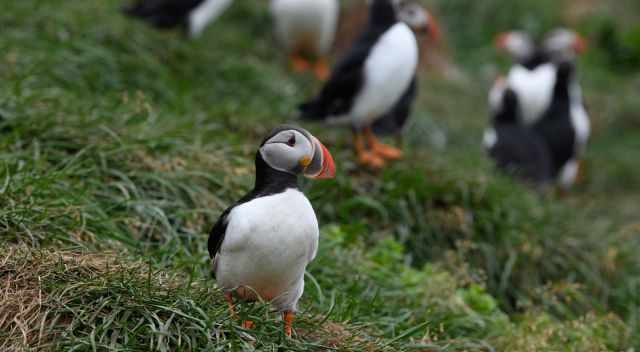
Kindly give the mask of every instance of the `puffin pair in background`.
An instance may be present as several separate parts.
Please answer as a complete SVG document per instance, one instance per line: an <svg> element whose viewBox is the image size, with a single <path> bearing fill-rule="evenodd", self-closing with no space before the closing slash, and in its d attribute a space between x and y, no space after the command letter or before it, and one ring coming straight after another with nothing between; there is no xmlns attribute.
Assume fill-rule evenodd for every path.
<svg viewBox="0 0 640 352"><path fill-rule="evenodd" d="M293 69L298 72L312 70L319 79L326 79L329 74L328 62L327 58L332 47L338 22L339 10L338 0L271 0L270 8L274 23L274 32L279 43L288 54ZM122 10L125 14L145 21L155 27L162 29L181 27L192 37L196 37L205 29L208 24L222 14L231 4L233 0L140 0Z"/></svg>
<svg viewBox="0 0 640 352"><path fill-rule="evenodd" d="M360 163L375 169L383 167L387 160L399 159L402 155L401 149L380 143L372 130L377 123L384 124L381 130L398 130L404 125L416 93L416 69L418 61L418 47L415 35L407 23L413 24L420 13L416 11L415 3L399 0L371 0L370 5L369 18L367 26L341 60L336 65L330 77L316 97L300 106L301 118L320 120L330 123L347 124L353 128L353 143L357 158Z"/></svg>
<svg viewBox="0 0 640 352"><path fill-rule="evenodd" d="M539 44L534 43L524 32L511 32L502 34L498 37L497 46L511 55L514 63L507 76L497 80L489 95L489 102L491 113L491 127L484 132L484 146L500 168L513 172L522 178L540 186L555 182L565 191L572 186L577 178L579 161L585 150L590 131L590 122L583 103L581 91L576 75L576 57L585 49L585 41L575 32L565 29L551 31Z"/></svg>
<svg viewBox="0 0 640 352"><path fill-rule="evenodd" d="M334 162L327 148L306 130L291 126L280 126L271 132L260 145L255 158L256 175L254 189L224 211L210 233L208 248L212 261L212 272L229 305L232 316L236 316L233 301L234 294L243 300L252 301L262 299L269 301L279 311L283 313L284 332L287 337L292 337L292 324L298 301L303 294L305 267L314 259L318 247L319 229L315 213L310 203L298 186L298 175L313 178L332 178L335 172ZM244 320L243 327L250 328L254 323Z"/></svg>

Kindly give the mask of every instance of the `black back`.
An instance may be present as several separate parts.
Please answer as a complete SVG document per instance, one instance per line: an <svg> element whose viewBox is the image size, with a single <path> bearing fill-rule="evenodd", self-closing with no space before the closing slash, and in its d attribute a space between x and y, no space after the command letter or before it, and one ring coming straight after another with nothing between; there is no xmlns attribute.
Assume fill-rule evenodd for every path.
<svg viewBox="0 0 640 352"><path fill-rule="evenodd" d="M552 171L554 178L566 162L575 157L576 151L576 133L571 120L571 108L570 85L574 77L575 65L571 62L563 62L558 65L555 84L551 104L540 120L533 126L533 130L544 140L550 150L552 161Z"/></svg>
<svg viewBox="0 0 640 352"><path fill-rule="evenodd" d="M542 49L538 44L533 54L526 59L518 63L529 70L533 70L539 66L547 63L551 62L551 57L544 51Z"/></svg>
<svg viewBox="0 0 640 352"><path fill-rule="evenodd" d="M372 128L375 134L380 135L390 135L400 133L404 127L411 113L412 106L417 94L417 80L415 75L409 86L396 105L389 112L379 119L375 121Z"/></svg>
<svg viewBox="0 0 640 352"><path fill-rule="evenodd" d="M365 79L363 70L365 62L371 50L381 36L385 32L397 22L394 6L388 0L374 0L371 5L369 19L367 27L359 36L345 55L334 68L330 77L321 90L317 97L305 103L301 104L299 108L302 118L315 119L324 119L330 116L335 116L347 113L351 108L354 100L361 88Z"/></svg>
<svg viewBox="0 0 640 352"><path fill-rule="evenodd" d="M191 11L201 4L205 0L139 0L130 6L123 8L123 12L127 15L141 19L155 27L165 29L186 26L187 17Z"/></svg>

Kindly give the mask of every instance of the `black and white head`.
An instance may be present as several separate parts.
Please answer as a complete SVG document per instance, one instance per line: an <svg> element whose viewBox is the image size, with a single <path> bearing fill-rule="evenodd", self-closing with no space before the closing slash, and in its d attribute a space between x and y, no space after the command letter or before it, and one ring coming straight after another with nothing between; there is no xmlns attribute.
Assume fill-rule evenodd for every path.
<svg viewBox="0 0 640 352"><path fill-rule="evenodd" d="M334 160L326 147L316 138L307 131L301 128L287 125L283 125L276 128L268 135L260 146L258 152L261 158L269 168L289 174L296 175L302 174L306 177L313 178L332 178L335 174Z"/></svg>
<svg viewBox="0 0 640 352"><path fill-rule="evenodd" d="M509 31L507 32L503 32L498 35L495 40L495 44L496 48L509 54L515 61L522 62L527 60L535 55L536 47L535 43L527 33L522 31Z"/></svg>
<svg viewBox="0 0 640 352"><path fill-rule="evenodd" d="M397 19L405 23L415 31L419 33L427 33L431 39L435 41L439 40L441 33L438 25L436 21L433 17L421 4L414 0L393 0L394 6L396 10Z"/></svg>
<svg viewBox="0 0 640 352"><path fill-rule="evenodd" d="M558 28L548 33L545 37L542 43L542 48L549 57L555 62L574 61L578 55L585 51L586 47L586 40L581 35L574 31L566 28Z"/></svg>

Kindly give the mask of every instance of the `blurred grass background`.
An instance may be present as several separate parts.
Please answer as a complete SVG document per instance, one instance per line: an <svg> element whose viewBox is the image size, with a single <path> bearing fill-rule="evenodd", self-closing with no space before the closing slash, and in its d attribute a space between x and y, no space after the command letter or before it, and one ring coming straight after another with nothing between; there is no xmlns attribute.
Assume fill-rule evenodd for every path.
<svg viewBox="0 0 640 352"><path fill-rule="evenodd" d="M640 104L636 98L640 85L640 5L633 1L492 1L433 0L426 3L442 25L446 38L432 53L444 57L450 72L431 65L421 74L421 89L412 123L405 136L408 157L375 176L361 171L353 164L346 131L306 125L329 146L341 171L336 180L304 184L322 225L320 257L310 266L296 340L287 342L265 304L243 305L241 313L257 321L252 340L227 314L221 296L209 278L205 245L208 231L220 212L252 186L255 145L272 126L290 120L294 107L318 88L310 77L291 75L271 36L266 4L239 0L198 40L186 42L176 33L160 33L120 17L116 0L74 2L25 0L7 3L0 17L0 261L0 350L217 350L466 351L627 351L640 348L638 308L640 304L640 222L638 218L640 127ZM588 177L567 199L539 195L495 172L478 146L487 121L486 92L496 74L507 69L508 61L494 52L491 38L500 31L519 27L539 34L559 24L572 26L589 38L589 51L580 60L580 76L594 129L587 156Z"/></svg>

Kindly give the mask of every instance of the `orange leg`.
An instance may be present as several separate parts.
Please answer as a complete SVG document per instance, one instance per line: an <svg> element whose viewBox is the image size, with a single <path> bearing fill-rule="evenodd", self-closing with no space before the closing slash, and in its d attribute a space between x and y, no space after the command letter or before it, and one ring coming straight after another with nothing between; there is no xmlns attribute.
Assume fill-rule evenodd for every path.
<svg viewBox="0 0 640 352"><path fill-rule="evenodd" d="M327 80L330 74L330 71L326 58L320 58L315 62L314 69L314 73L317 79L323 81Z"/></svg>
<svg viewBox="0 0 640 352"><path fill-rule="evenodd" d="M227 301L232 319L237 320L238 318L233 301L232 293L231 292L228 292L224 293L225 300ZM242 327L246 329L250 329L254 326L254 322L250 320L243 320L242 323Z"/></svg>
<svg viewBox="0 0 640 352"><path fill-rule="evenodd" d="M230 314L233 319L237 319L238 317L234 306L232 294L231 292L225 292L224 295L226 301L227 301L229 308Z"/></svg>
<svg viewBox="0 0 640 352"><path fill-rule="evenodd" d="M284 329L284 333L287 338L291 338L292 336L292 324L295 317L295 313L291 311L285 311L283 313Z"/></svg>
<svg viewBox="0 0 640 352"><path fill-rule="evenodd" d="M289 57L290 62L292 67L294 71L300 73L308 70L312 67L311 63L302 57L296 54L291 54Z"/></svg>
<svg viewBox="0 0 640 352"><path fill-rule="evenodd" d="M357 158L359 163L373 168L375 169L379 169L383 167L385 163L384 160L374 153L366 148L364 137L360 131L354 131L354 146Z"/></svg>
<svg viewBox="0 0 640 352"><path fill-rule="evenodd" d="M392 160L396 160L402 158L402 151L399 149L392 146L380 143L370 128L366 128L364 131L368 143L373 153L385 159Z"/></svg>

